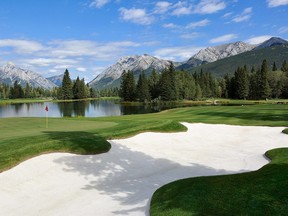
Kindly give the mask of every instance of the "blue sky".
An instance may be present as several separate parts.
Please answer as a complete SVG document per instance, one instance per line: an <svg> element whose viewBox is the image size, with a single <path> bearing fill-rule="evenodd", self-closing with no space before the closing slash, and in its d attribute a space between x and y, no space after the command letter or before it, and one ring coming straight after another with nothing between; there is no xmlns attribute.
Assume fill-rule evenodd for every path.
<svg viewBox="0 0 288 216"><path fill-rule="evenodd" d="M29 69L41 74L45 77L61 74L67 67L73 79L77 76L89 81L106 68L114 63L123 56L149 54L160 58L178 61L184 61L203 48L236 41L242 41L253 44L261 43L272 36L278 36L288 40L288 0L186 0L180 1L114 0L0 0L0 66L4 65L10 61L18 66Z"/></svg>

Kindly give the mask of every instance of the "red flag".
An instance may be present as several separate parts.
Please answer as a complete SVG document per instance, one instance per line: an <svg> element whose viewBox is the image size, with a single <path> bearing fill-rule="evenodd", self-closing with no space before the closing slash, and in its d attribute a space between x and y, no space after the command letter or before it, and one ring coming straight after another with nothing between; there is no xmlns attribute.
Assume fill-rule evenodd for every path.
<svg viewBox="0 0 288 216"><path fill-rule="evenodd" d="M45 109L48 113L48 106L46 106Z"/></svg>

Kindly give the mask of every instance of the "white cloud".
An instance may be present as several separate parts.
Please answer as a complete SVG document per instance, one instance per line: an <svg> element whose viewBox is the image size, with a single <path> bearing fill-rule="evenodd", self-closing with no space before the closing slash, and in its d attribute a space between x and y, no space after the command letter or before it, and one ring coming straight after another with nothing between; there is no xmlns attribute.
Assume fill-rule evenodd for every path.
<svg viewBox="0 0 288 216"><path fill-rule="evenodd" d="M74 65L78 63L78 61L73 59L69 59L53 58L31 58L33 59L28 59L22 60L22 61L34 66L47 67L53 65L64 65L62 64L69 65Z"/></svg>
<svg viewBox="0 0 288 216"><path fill-rule="evenodd" d="M279 27L278 31L281 35L282 34L288 33L288 26L285 26L280 28Z"/></svg>
<svg viewBox="0 0 288 216"><path fill-rule="evenodd" d="M182 2L180 1L174 5L173 6L172 16L173 15L179 16L184 15L188 15L192 13L192 5L185 3L187 2Z"/></svg>
<svg viewBox="0 0 288 216"><path fill-rule="evenodd" d="M172 4L172 3L165 1L160 1L158 2L157 2L155 6L154 13L159 14L163 14L167 12L170 8Z"/></svg>
<svg viewBox="0 0 288 216"><path fill-rule="evenodd" d="M227 35L223 35L219 37L214 38L209 41L211 43L223 43L228 42L234 39L238 38L239 37L235 34L225 34Z"/></svg>
<svg viewBox="0 0 288 216"><path fill-rule="evenodd" d="M147 14L145 9L140 9L134 8L128 9L124 8L120 8L119 11L120 11L121 19L123 19L125 21L129 21L133 23L144 25L149 25L153 23L154 21L154 17L148 14Z"/></svg>
<svg viewBox="0 0 288 216"><path fill-rule="evenodd" d="M245 41L246 43L253 44L259 44L271 38L273 36L269 35L263 35L261 36L253 37Z"/></svg>
<svg viewBox="0 0 288 216"><path fill-rule="evenodd" d="M110 1L111 0L93 0L90 4L89 6L92 7L101 8L102 7Z"/></svg>
<svg viewBox="0 0 288 216"><path fill-rule="evenodd" d="M179 26L173 23L166 23L168 24L163 24L164 29L165 28L169 28L174 29L179 27Z"/></svg>
<svg viewBox="0 0 288 216"><path fill-rule="evenodd" d="M207 19L206 19L196 22L189 23L186 27L186 28L191 29L193 29L199 27L203 27L207 25L209 25L207 24L211 21Z"/></svg>
<svg viewBox="0 0 288 216"><path fill-rule="evenodd" d="M226 8L226 5L224 1L218 0L201 0L199 4L195 6L194 13L203 14L210 14L215 13Z"/></svg>
<svg viewBox="0 0 288 216"><path fill-rule="evenodd" d="M56 41L53 41L49 43L51 46L49 52L49 56L66 57L74 57L91 56L99 60L106 60L110 61L112 59L119 56L126 48L135 47L139 46L139 44L131 41L123 41L104 43L98 43L94 41L86 40L60 40Z"/></svg>
<svg viewBox="0 0 288 216"><path fill-rule="evenodd" d="M268 6L269 7L276 7L281 6L288 5L288 0L267 0Z"/></svg>
<svg viewBox="0 0 288 216"><path fill-rule="evenodd" d="M44 50L45 48L43 45L37 42L28 40L24 40L8 39L1 39L0 42L0 47L12 48L15 52L20 54L23 53L32 53L37 51Z"/></svg>
<svg viewBox="0 0 288 216"><path fill-rule="evenodd" d="M195 32L191 33L189 33L181 35L180 37L184 39L194 39L198 37L199 37L199 33Z"/></svg>
<svg viewBox="0 0 288 216"><path fill-rule="evenodd" d="M154 52L154 55L157 57L164 59L175 61L183 61L187 60L201 49L203 49L203 47L190 47L185 46L181 47L171 47L159 49Z"/></svg>
<svg viewBox="0 0 288 216"><path fill-rule="evenodd" d="M245 10L240 14L236 16L232 19L232 21L237 23L245 21L248 21L251 17L253 8L252 10L252 7L248 7L250 8L243 9Z"/></svg>
<svg viewBox="0 0 288 216"><path fill-rule="evenodd" d="M82 67L77 67L76 70L80 72L86 72L88 70L86 68Z"/></svg>
<svg viewBox="0 0 288 216"><path fill-rule="evenodd" d="M233 13L231 12L227 12L229 13L225 13L223 16L223 18L227 18L231 16Z"/></svg>

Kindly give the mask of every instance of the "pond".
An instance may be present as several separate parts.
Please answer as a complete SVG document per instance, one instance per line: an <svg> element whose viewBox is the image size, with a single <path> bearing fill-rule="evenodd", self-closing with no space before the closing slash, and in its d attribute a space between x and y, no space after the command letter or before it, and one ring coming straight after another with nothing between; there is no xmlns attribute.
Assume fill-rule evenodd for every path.
<svg viewBox="0 0 288 216"><path fill-rule="evenodd" d="M85 101L63 102L48 102L26 103L17 104L1 105L0 108L0 118L15 117L46 117L46 113L50 117L93 117L114 116L118 116L132 114L140 114L158 112L167 109L174 108L180 105L175 104L164 105L125 105L121 104L116 100L93 100L91 101ZM48 108L48 112L45 111L46 105Z"/></svg>

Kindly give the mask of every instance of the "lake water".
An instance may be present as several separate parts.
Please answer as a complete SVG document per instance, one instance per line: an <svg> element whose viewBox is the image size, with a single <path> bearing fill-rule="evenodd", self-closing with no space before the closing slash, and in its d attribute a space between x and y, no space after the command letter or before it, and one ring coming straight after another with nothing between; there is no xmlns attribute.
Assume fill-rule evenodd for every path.
<svg viewBox="0 0 288 216"><path fill-rule="evenodd" d="M50 102L28 103L17 104L3 105L0 106L0 118L15 117L46 117L47 113L49 117L76 117L80 116L87 117L118 116L132 114L140 114L158 112L167 109L176 107L176 105L162 106L139 105L135 106L127 105L120 104L118 100L95 100L91 101L64 102ZM48 112L46 113L45 107L48 106Z"/></svg>

